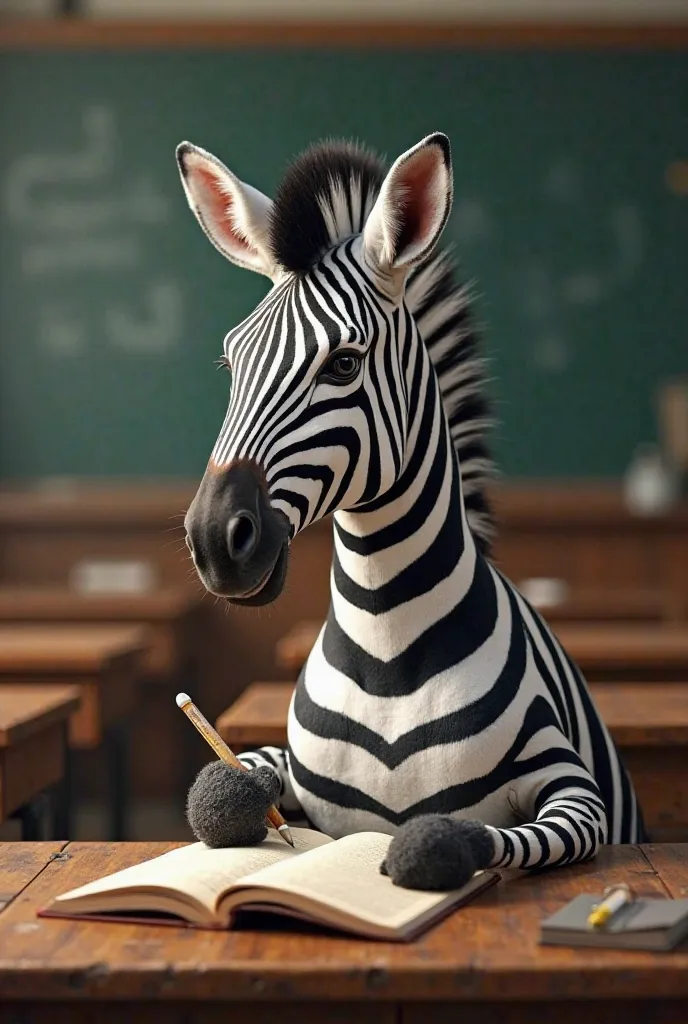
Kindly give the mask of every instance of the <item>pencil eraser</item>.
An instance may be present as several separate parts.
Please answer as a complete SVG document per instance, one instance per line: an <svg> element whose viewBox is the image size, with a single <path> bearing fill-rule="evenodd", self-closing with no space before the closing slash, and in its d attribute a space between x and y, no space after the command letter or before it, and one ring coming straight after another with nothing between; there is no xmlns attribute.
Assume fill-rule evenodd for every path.
<svg viewBox="0 0 688 1024"><path fill-rule="evenodd" d="M186 704L191 702L191 699L188 694L184 693L179 693L176 697L176 703L178 707L182 708Z"/></svg>

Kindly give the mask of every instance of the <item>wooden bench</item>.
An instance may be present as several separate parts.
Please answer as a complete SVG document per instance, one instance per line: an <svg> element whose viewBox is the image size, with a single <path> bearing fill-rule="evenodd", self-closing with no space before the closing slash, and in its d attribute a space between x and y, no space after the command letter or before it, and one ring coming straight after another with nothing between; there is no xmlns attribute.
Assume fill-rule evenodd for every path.
<svg viewBox="0 0 688 1024"><path fill-rule="evenodd" d="M68 755L67 734L68 720L78 709L81 697L77 686L22 686L2 685L0 689L0 823L16 815L22 820L22 834L25 839L38 839L38 822L35 807L37 798L60 786L68 777ZM60 799L53 809L55 814L53 829L63 839L68 837L63 833L66 793L59 793Z"/></svg>
<svg viewBox="0 0 688 1024"><path fill-rule="evenodd" d="M569 655L589 681L617 680L621 681L688 680L688 626L665 624L590 624L578 622L554 624L555 633ZM294 678L298 675L319 634L322 624L315 621L299 622L281 638L276 647L276 665Z"/></svg>
<svg viewBox="0 0 688 1024"><path fill-rule="evenodd" d="M647 684L610 682L590 684L594 699L633 779L649 830L654 840L688 841L688 683ZM217 729L235 753L263 745L287 746L287 714L294 683L256 682L248 687L240 696L217 720Z"/></svg>
<svg viewBox="0 0 688 1024"><path fill-rule="evenodd" d="M514 873L411 943L372 942L317 931L295 921L199 933L177 927L36 918L36 913L58 894L172 849L177 843L73 843L65 844L7 844L0 847L0 891L5 895L0 917L0 1017L28 1024L119 1024L122 1020L152 1024L241 1024L322 1024L444 1024L455 1020L467 1024L580 1024L581 1019L600 1024L676 1024L685 1020L688 997L688 951L685 946L666 955L639 951L539 946L540 921L582 892L601 893L606 886L627 882L643 896L681 898L688 887L688 846L605 846L593 862L540 873Z"/></svg>
<svg viewBox="0 0 688 1024"><path fill-rule="evenodd" d="M141 688L136 717L131 726L130 749L131 771L138 793L160 797L172 789L179 792L194 770L180 755L183 750L188 763L190 759L188 736L170 694L179 690L195 691L198 678L198 660L203 645L201 605L202 593L178 586L168 586L142 593L84 593L68 587L0 584L0 626L19 623L55 626L108 625L145 627L147 644L140 665ZM150 758L150 737L154 732L160 739L155 758Z"/></svg>
<svg viewBox="0 0 688 1024"><path fill-rule="evenodd" d="M76 750L95 750L102 746L106 759L112 820L111 835L117 839L123 838L125 829L128 764L127 751L129 722L134 706L134 696L146 643L145 630L128 627L64 627L19 625L0 627L0 687L6 683L52 685L70 683L80 687L81 704L69 720L69 744Z"/></svg>

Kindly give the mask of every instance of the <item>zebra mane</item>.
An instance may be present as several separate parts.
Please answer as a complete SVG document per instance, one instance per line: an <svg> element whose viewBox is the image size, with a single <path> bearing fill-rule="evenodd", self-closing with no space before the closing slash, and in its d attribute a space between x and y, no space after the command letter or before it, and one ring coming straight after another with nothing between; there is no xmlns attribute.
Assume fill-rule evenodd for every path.
<svg viewBox="0 0 688 1024"><path fill-rule="evenodd" d="M442 400L460 467L464 501L471 529L481 550L487 553L494 530L493 517L485 489L495 470L485 437L492 420L485 384L486 376L477 333L472 325L468 289L456 281L454 263L446 250L431 256L410 273L406 289L406 302L413 315L437 373ZM270 222L270 244L275 261L289 272L306 273L330 249L362 231L382 185L387 169L376 153L349 142L329 141L310 146L289 166L276 192Z"/></svg>

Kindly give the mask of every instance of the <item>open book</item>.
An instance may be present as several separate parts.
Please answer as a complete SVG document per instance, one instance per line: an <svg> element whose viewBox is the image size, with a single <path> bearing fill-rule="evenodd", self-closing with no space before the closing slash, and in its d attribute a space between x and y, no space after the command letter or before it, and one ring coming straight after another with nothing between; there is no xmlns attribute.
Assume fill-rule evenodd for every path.
<svg viewBox="0 0 688 1024"><path fill-rule="evenodd" d="M229 928L238 910L261 910L285 914L366 937L402 941L410 940L465 901L496 882L499 876L492 872L479 872L460 890L439 893L402 889L378 872L392 837L370 832L350 835L336 841L312 829L292 828L293 850L271 829L263 842L253 847L211 849L200 843L191 844L65 893L40 912L40 916L79 917L154 921L166 919L203 928Z"/></svg>

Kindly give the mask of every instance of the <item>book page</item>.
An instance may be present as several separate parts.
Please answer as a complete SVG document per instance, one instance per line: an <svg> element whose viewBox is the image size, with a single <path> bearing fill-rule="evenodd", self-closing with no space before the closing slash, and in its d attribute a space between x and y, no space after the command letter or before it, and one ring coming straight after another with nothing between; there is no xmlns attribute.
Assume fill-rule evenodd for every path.
<svg viewBox="0 0 688 1024"><path fill-rule="evenodd" d="M296 859L298 855L322 845L334 842L330 838L313 830L295 828L290 830L295 844L293 849L273 830L269 830L265 840L257 846L212 849L199 842L173 850L161 856L123 870L70 891L57 898L54 903L55 909L68 902L88 900L89 908L94 909L97 902L104 907L108 906L106 895L136 892L179 893L189 897L213 913L222 894L245 875L289 859ZM141 909L145 909L145 900L141 898Z"/></svg>
<svg viewBox="0 0 688 1024"><path fill-rule="evenodd" d="M291 892L376 925L398 930L447 901L447 894L405 889L395 886L388 877L380 874L379 868L391 842L391 836L375 833L356 833L306 854L244 877L240 885L270 888L274 891Z"/></svg>

